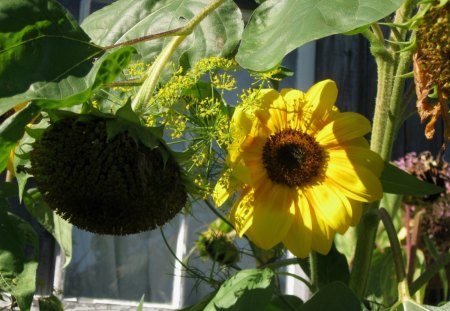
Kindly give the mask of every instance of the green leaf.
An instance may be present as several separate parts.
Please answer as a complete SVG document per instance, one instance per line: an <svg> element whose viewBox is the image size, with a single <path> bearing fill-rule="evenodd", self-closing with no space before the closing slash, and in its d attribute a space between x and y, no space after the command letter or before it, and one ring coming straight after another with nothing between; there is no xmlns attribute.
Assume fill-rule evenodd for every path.
<svg viewBox="0 0 450 311"><path fill-rule="evenodd" d="M347 285L350 277L349 269L346 257L338 251L334 245L333 245L330 251L327 255L316 254L317 258L318 287L321 288L332 282L339 281Z"/></svg>
<svg viewBox="0 0 450 311"><path fill-rule="evenodd" d="M6 168L11 150L13 149L17 142L21 139L25 132L25 128L37 114L40 110L40 108L34 104L30 104L29 106L16 113L7 119L0 127L0 171L2 171Z"/></svg>
<svg viewBox="0 0 450 311"><path fill-rule="evenodd" d="M183 26L212 1L208 0L135 0L131 2L127 0L118 0L112 4L92 14L85 19L82 24L83 29L88 33L96 44L103 46L107 46L134 39L147 35L155 34L175 29ZM210 56L225 56L231 54L236 48L242 35L243 27L241 12L234 2L229 0L223 4L200 23L191 35L187 38L176 52L173 61L178 64L182 55L191 66L200 59ZM141 57L147 60L152 59L159 53L170 38L164 38L134 45Z"/></svg>
<svg viewBox="0 0 450 311"><path fill-rule="evenodd" d="M282 295L273 299L264 311L283 311L287 310L294 311L300 311L303 304L303 302L299 297L292 295Z"/></svg>
<svg viewBox="0 0 450 311"><path fill-rule="evenodd" d="M52 295L48 297L39 298L39 311L63 311L64 307L61 301L56 296Z"/></svg>
<svg viewBox="0 0 450 311"><path fill-rule="evenodd" d="M3 289L10 293L17 301L20 310L30 310L32 300L35 290L35 284L37 267L38 249L38 238L36 232L27 222L12 214L8 213L0 208L0 289Z"/></svg>
<svg viewBox="0 0 450 311"><path fill-rule="evenodd" d="M256 310L263 310L270 301L274 289L273 278L274 272L269 269L250 269L246 270L242 270L224 282L213 299L208 304L203 311L219 311Z"/></svg>
<svg viewBox="0 0 450 311"><path fill-rule="evenodd" d="M70 263L72 256L72 225L50 209L43 199L42 194L37 189L33 188L28 190L24 197L24 202L27 209L34 218L55 238L65 255L64 266L65 267Z"/></svg>
<svg viewBox="0 0 450 311"><path fill-rule="evenodd" d="M83 103L92 96L94 92L103 86L107 85L114 81L115 79L130 62L135 51L133 47L122 47L104 55L95 61L94 65L91 70L87 75L78 77L70 76L58 82L39 82L40 88L39 92L30 91L26 97L36 100L39 105L44 109L54 109L71 106ZM2 101L0 98L0 105Z"/></svg>
<svg viewBox="0 0 450 311"><path fill-rule="evenodd" d="M142 295L142 296L139 303L137 307L137 311L143 311L144 303L144 301L145 295Z"/></svg>
<svg viewBox="0 0 450 311"><path fill-rule="evenodd" d="M335 282L327 285L321 289L309 300L298 310L302 311L361 311L360 301L347 286L340 282Z"/></svg>
<svg viewBox="0 0 450 311"><path fill-rule="evenodd" d="M391 248L389 247L382 251L376 249L373 254L371 269L370 271L367 291L370 296L370 300L374 300L383 305L390 305L394 303L398 294L395 268Z"/></svg>
<svg viewBox="0 0 450 311"><path fill-rule="evenodd" d="M203 297L203 299L202 300L194 305L178 310L179 311L204 311L209 302L214 298L217 292L213 292Z"/></svg>
<svg viewBox="0 0 450 311"><path fill-rule="evenodd" d="M0 2L0 114L4 113L17 104L37 98L57 98L67 92L69 87L68 81L71 77L75 79L87 75L92 67L92 58L101 56L103 50L90 43L90 39L84 32L64 7L54 0L10 0ZM59 92L53 87L50 92L48 84L56 85L63 87Z"/></svg>
<svg viewBox="0 0 450 311"><path fill-rule="evenodd" d="M404 0L365 1L357 0L332 0L322 1L300 0L267 0L256 9L244 31L236 59L242 67L255 71L266 71L278 65L289 52L311 41L339 33L348 32L354 29L374 22L390 14L402 4Z"/></svg>
<svg viewBox="0 0 450 311"><path fill-rule="evenodd" d="M384 192L391 193L399 194L420 196L439 193L444 191L444 189L433 184L422 181L418 179L414 176L407 173L389 162L385 162L383 172L380 178L382 183Z"/></svg>

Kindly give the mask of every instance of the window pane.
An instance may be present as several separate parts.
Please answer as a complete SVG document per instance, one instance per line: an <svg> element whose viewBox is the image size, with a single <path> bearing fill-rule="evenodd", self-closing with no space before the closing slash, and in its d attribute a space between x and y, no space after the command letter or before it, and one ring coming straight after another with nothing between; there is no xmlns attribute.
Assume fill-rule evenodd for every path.
<svg viewBox="0 0 450 311"><path fill-rule="evenodd" d="M164 243L160 231L156 230L134 235L120 237L92 234L75 228L73 239L73 256L72 261L65 273L64 288L64 298L80 297L96 299L108 299L132 301L138 301L144 293L146 302L171 304L175 270L175 260ZM178 217L164 227L164 232L170 246L176 252L177 238L182 217Z"/></svg>

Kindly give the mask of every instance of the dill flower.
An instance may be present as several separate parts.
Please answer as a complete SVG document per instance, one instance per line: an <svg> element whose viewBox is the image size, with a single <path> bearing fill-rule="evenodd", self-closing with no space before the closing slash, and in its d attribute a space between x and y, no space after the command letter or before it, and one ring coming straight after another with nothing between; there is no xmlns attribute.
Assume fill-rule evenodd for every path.
<svg viewBox="0 0 450 311"><path fill-rule="evenodd" d="M335 232L342 234L352 225L356 225L362 213L362 203L381 199L383 190L379 179L383 166L383 161L378 155L370 150L363 136L370 131L370 122L361 115L351 112L339 112L334 103L337 96L337 89L334 81L326 80L316 84L306 93L292 89L283 89L280 93L272 89L261 89L251 105L239 105L236 109L230 124L230 131L235 141L229 146L227 159L229 168L219 180L214 190L213 197L217 205L222 205L233 192L241 191L230 212L230 219L241 238L244 234L261 249L269 249L281 242L296 256L304 258L313 250L325 255L329 252Z"/></svg>

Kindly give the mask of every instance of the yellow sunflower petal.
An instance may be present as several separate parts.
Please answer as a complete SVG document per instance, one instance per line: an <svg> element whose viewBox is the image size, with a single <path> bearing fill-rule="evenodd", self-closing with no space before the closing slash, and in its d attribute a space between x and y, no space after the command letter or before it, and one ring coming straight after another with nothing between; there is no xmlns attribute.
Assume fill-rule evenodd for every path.
<svg viewBox="0 0 450 311"><path fill-rule="evenodd" d="M242 189L245 184L250 184L252 180L250 174L250 170L241 162L234 167L234 169L229 169L220 177L215 186L212 193L212 197L216 205L219 207L224 204L227 199L234 193Z"/></svg>
<svg viewBox="0 0 450 311"><path fill-rule="evenodd" d="M327 124L319 131L315 137L319 144L326 147L340 144L347 141L357 138L366 134L370 132L371 126L369 120L363 116L357 113L351 112L345 112L339 114L333 121Z"/></svg>
<svg viewBox="0 0 450 311"><path fill-rule="evenodd" d="M258 94L258 100L255 101L256 106L253 108L254 114L251 118L255 119L255 115L263 124L266 124L268 120L271 116L269 110L273 106L277 104L282 104L279 102L284 102L281 96L276 90L272 89L261 89Z"/></svg>
<svg viewBox="0 0 450 311"><path fill-rule="evenodd" d="M302 109L306 101L306 94L298 90L292 89L282 89L280 93L284 99L286 103L287 111L287 117L288 127L292 129L301 130L301 126L302 122L301 120L302 114Z"/></svg>
<svg viewBox="0 0 450 311"><path fill-rule="evenodd" d="M334 81L330 80L325 80L315 84L307 91L306 95L306 99L307 103L304 108L305 112L303 117L303 121L306 127L309 127L311 122L321 120L327 116L329 111L331 111L333 107L337 97L338 92L337 87Z"/></svg>
<svg viewBox="0 0 450 311"><path fill-rule="evenodd" d="M333 162L329 161L326 171L327 178L333 183L348 197L357 201L370 202L381 199L383 192L380 180L372 171L365 167L358 165L354 165L349 161L342 160Z"/></svg>
<svg viewBox="0 0 450 311"><path fill-rule="evenodd" d="M304 258L308 256L311 251L312 235L313 226L312 224L313 222L310 210L309 204L304 195L300 195L298 198L294 198L295 210L295 217L293 222L286 236L283 240L283 243L290 252L296 256L300 258Z"/></svg>
<svg viewBox="0 0 450 311"><path fill-rule="evenodd" d="M315 213L317 217L323 219L324 222L334 230L342 234L347 230L351 222L350 216L346 210L351 209L349 201L338 191L332 185L324 183L313 187L304 192L311 206L315 209Z"/></svg>
<svg viewBox="0 0 450 311"><path fill-rule="evenodd" d="M361 166L369 168L376 176L380 176L382 171L384 167L384 163L381 157L376 153L367 148L364 148L352 146L342 146L342 148L337 148L328 150L329 161L335 163L342 163L342 162L348 166L348 161L354 166Z"/></svg>
<svg viewBox="0 0 450 311"><path fill-rule="evenodd" d="M254 209L252 226L247 230L247 236L259 247L265 249L269 249L282 241L285 237L294 219L294 201L290 189L285 187L267 182L266 187L262 187L255 192L254 201Z"/></svg>
<svg viewBox="0 0 450 311"><path fill-rule="evenodd" d="M243 191L242 193L233 206L230 212L230 220L234 227L239 237L242 237L252 224L253 220L254 209L253 200L253 196L254 192L251 188L247 187Z"/></svg>
<svg viewBox="0 0 450 311"><path fill-rule="evenodd" d="M330 251L334 236L335 233L331 227L326 224L322 218L316 216L314 209L311 208L312 230L312 235L311 248L321 254L326 255Z"/></svg>

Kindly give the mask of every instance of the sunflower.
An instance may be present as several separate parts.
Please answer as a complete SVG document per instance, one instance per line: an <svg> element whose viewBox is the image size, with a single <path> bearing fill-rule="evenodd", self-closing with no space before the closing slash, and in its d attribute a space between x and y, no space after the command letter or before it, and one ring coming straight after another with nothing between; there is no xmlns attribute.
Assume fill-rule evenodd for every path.
<svg viewBox="0 0 450 311"><path fill-rule="evenodd" d="M337 95L337 85L329 79L313 85L306 93L293 89L284 89L279 92L270 88L259 90L252 100L236 107L230 125L233 142L229 147L227 160L229 168L218 181L213 192L215 203L220 207L234 192L241 192L230 210L230 219L240 237L246 234L250 240L263 249L269 249L281 242L296 256L304 258L313 250L325 255L329 252L335 232L342 234L350 227L357 224L362 214L362 202L378 201L382 196L382 188L379 177L383 168L383 161L378 155L370 150L367 140L362 136L370 132L370 122L362 115L352 112L340 112L334 105Z"/></svg>

